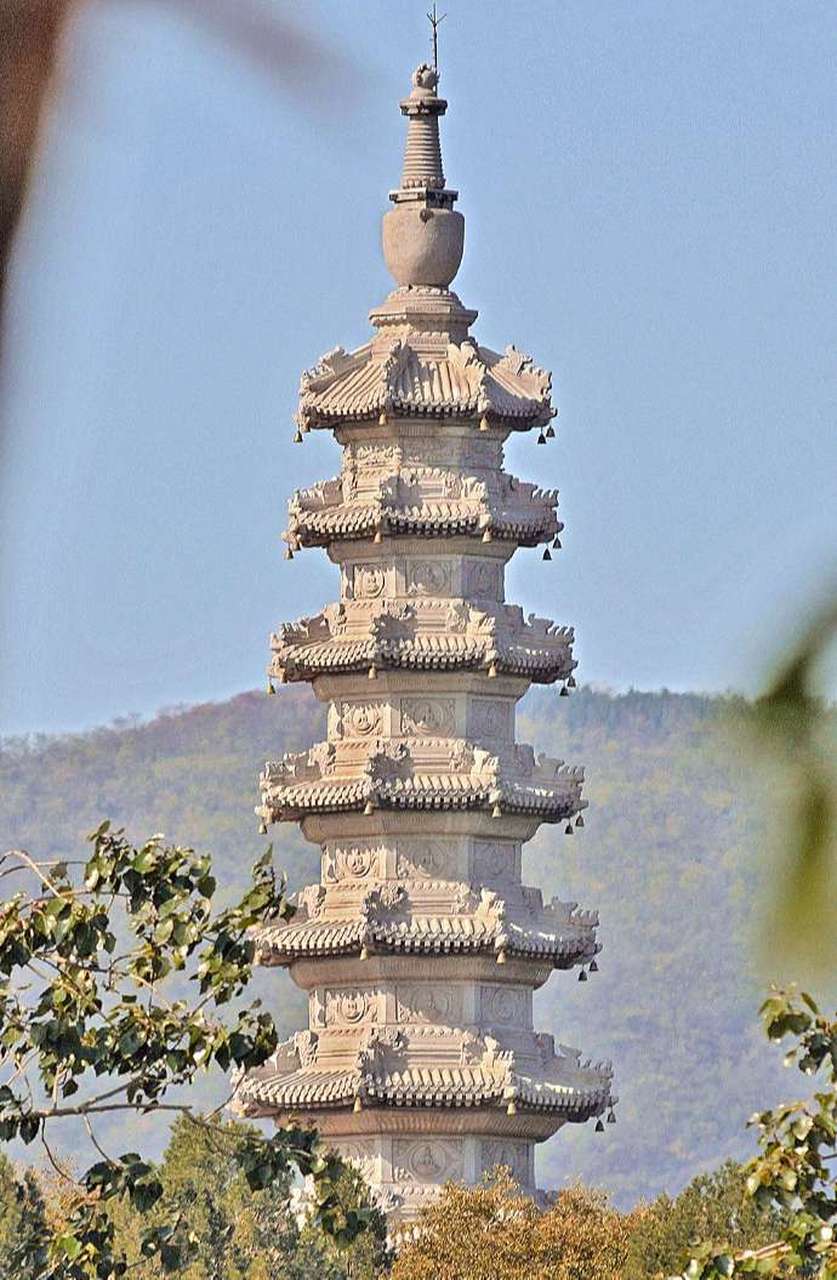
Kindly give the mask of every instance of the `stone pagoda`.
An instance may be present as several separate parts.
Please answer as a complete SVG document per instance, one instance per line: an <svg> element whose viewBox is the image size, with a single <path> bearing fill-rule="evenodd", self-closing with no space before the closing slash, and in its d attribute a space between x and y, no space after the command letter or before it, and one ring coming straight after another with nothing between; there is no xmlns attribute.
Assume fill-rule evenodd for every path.
<svg viewBox="0 0 837 1280"><path fill-rule="evenodd" d="M340 570L340 599L313 616L285 625L272 637L271 682L307 681L328 708L327 741L267 765L261 779L263 824L293 820L322 851L321 881L299 893L294 918L263 929L257 943L262 964L285 966L309 998L309 1029L299 1032L241 1084L238 1097L245 1114L314 1123L340 1153L358 1164L398 1220L408 1220L449 1179L473 1182L499 1163L508 1166L523 1188L534 1192L534 1146L566 1124L612 1114L611 1069L533 1029L533 994L555 970L595 970L597 915L521 884L521 846L546 822L570 834L583 824L582 771L514 741L515 706L532 681L573 688L572 630L505 603L504 570L518 547L560 547L556 494L503 471L503 444L511 432L536 432L541 443L553 436L550 376L512 345L501 355L479 345L469 332L476 317L450 289L464 246L464 222L442 170L436 70L423 64L400 108L409 122L402 175L383 220L383 252L397 287L370 316L376 334L358 350L334 349L302 377L296 440L312 429L332 430L343 451L341 474L293 495L286 538L289 559L305 548L324 548Z"/></svg>

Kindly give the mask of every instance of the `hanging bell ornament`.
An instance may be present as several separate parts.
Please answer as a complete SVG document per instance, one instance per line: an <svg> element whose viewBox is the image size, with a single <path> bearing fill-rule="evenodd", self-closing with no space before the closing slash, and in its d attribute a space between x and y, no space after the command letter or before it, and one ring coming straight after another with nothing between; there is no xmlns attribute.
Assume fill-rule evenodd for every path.
<svg viewBox="0 0 837 1280"><path fill-rule="evenodd" d="M576 819L575 825L577 829L583 829L585 825L584 819L582 814L579 814Z"/></svg>
<svg viewBox="0 0 837 1280"><path fill-rule="evenodd" d="M546 442L546 438L544 434L543 430L541 430L538 435L537 442L538 445L544 445Z"/></svg>
<svg viewBox="0 0 837 1280"><path fill-rule="evenodd" d="M263 820L259 826L259 832L262 836L266 835L268 830L267 825Z"/></svg>
<svg viewBox="0 0 837 1280"><path fill-rule="evenodd" d="M354 1100L353 1107L353 1111L356 1113L362 1111L362 1102L360 1097L356 1096Z"/></svg>
<svg viewBox="0 0 837 1280"><path fill-rule="evenodd" d="M285 550L284 556L285 560L293 560L294 556L293 550L289 547Z"/></svg>
<svg viewBox="0 0 837 1280"><path fill-rule="evenodd" d="M577 688L577 683L576 678L571 673L567 680L567 687L573 689Z"/></svg>
<svg viewBox="0 0 837 1280"><path fill-rule="evenodd" d="M298 427L293 438L293 442L296 444L300 444L303 442L303 438L301 430Z"/></svg>
<svg viewBox="0 0 837 1280"><path fill-rule="evenodd" d="M492 808L491 815L493 819L498 819L502 816L502 812L501 807L499 803L495 803Z"/></svg>
<svg viewBox="0 0 837 1280"><path fill-rule="evenodd" d="M582 968L579 973L578 980L580 982L588 982L588 977L586 971Z"/></svg>
<svg viewBox="0 0 837 1280"><path fill-rule="evenodd" d="M564 831L565 835L569 836L573 836L573 828L571 822L568 821Z"/></svg>
<svg viewBox="0 0 837 1280"><path fill-rule="evenodd" d="M267 694L270 696L275 695L276 691L271 679L268 679L267 686Z"/></svg>
<svg viewBox="0 0 837 1280"><path fill-rule="evenodd" d="M379 415L378 424L381 426L387 426L387 415L385 411L381 411Z"/></svg>
<svg viewBox="0 0 837 1280"><path fill-rule="evenodd" d="M548 546L544 551L542 557L542 561L551 561L552 557Z"/></svg>
<svg viewBox="0 0 837 1280"><path fill-rule="evenodd" d="M492 540L492 534L490 529L486 528L483 533L482 538L482 543L490 543Z"/></svg>
<svg viewBox="0 0 837 1280"><path fill-rule="evenodd" d="M597 962L595 958L591 960L589 967L589 972L594 973L599 972L599 967Z"/></svg>
<svg viewBox="0 0 837 1280"><path fill-rule="evenodd" d="M556 536L553 541L552 545L553 549L557 550L562 548L562 544L559 537Z"/></svg>
<svg viewBox="0 0 837 1280"><path fill-rule="evenodd" d="M612 1108L608 1113L607 1120L607 1124L612 1125L616 1123L616 1117Z"/></svg>
<svg viewBox="0 0 837 1280"><path fill-rule="evenodd" d="M488 678L497 678L497 668L496 663L492 662L489 667L487 672Z"/></svg>
<svg viewBox="0 0 837 1280"><path fill-rule="evenodd" d="M569 696L567 685L563 684L560 690L559 697L565 697Z"/></svg>
<svg viewBox="0 0 837 1280"><path fill-rule="evenodd" d="M597 1133L604 1133L604 1125L600 1119L596 1122L595 1131Z"/></svg>
<svg viewBox="0 0 837 1280"><path fill-rule="evenodd" d="M515 1116L517 1112L516 1104L513 1100L508 1103L507 1108L507 1116Z"/></svg>
<svg viewBox="0 0 837 1280"><path fill-rule="evenodd" d="M369 667L368 674L368 679L373 680L377 678L377 670L374 664Z"/></svg>
<svg viewBox="0 0 837 1280"><path fill-rule="evenodd" d="M550 423L546 430L546 439L554 439L556 434L554 429Z"/></svg>
<svg viewBox="0 0 837 1280"><path fill-rule="evenodd" d="M481 431L485 431L489 430L490 424L488 417L484 415L480 418L479 428Z"/></svg>

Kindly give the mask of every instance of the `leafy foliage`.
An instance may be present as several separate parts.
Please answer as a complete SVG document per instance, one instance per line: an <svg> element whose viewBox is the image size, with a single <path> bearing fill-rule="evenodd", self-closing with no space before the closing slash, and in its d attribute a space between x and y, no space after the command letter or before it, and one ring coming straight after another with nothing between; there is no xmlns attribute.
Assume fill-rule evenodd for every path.
<svg viewBox="0 0 837 1280"><path fill-rule="evenodd" d="M151 1218L162 1223L179 1215L192 1237L191 1257L182 1273L183 1280L345 1280L373 1280L387 1263L386 1226L383 1216L373 1208L356 1172L348 1168L335 1183L335 1195L345 1215L364 1214L370 1227L343 1246L300 1210L303 1197L288 1173L261 1191L252 1192L240 1165L240 1156L255 1134L252 1127L236 1123L196 1125L187 1117L176 1118L165 1155L158 1171L163 1193ZM141 1261L138 1245L143 1229L142 1216L125 1206L117 1219L117 1231L133 1264L131 1274L138 1280L156 1280L155 1265Z"/></svg>
<svg viewBox="0 0 837 1280"><path fill-rule="evenodd" d="M251 977L254 958L253 926L287 916L291 910L273 871L271 849L257 861L240 900L217 910L209 858L154 836L137 848L104 821L91 836L92 854L80 864L38 862L21 849L0 858L0 876L24 876L24 886L0 905L0 1072L0 1141L41 1142L56 1170L62 1169L50 1146L56 1124L80 1116L99 1157L82 1175L60 1230L42 1230L38 1244L49 1257L38 1274L53 1280L111 1280L126 1273L128 1263L110 1206L121 1203L143 1216L160 1204L165 1190L152 1161L133 1151L112 1157L101 1144L94 1129L101 1116L119 1112L135 1117L162 1110L188 1116L192 1125L206 1125L187 1101L171 1100L171 1093L213 1067L241 1072L264 1063L278 1043L274 1023L257 998L245 1004L240 998ZM334 1190L344 1168L311 1130L288 1129L268 1139L253 1129L234 1144L235 1160L250 1190L286 1184L293 1170L314 1179L316 1220L342 1239L350 1239L367 1225L364 1211L345 1211ZM174 1212L148 1225L141 1235L138 1254L173 1272L196 1247L182 1211ZM179 997L165 980L177 977L190 993Z"/></svg>
<svg viewBox="0 0 837 1280"><path fill-rule="evenodd" d="M797 1040L784 1057L788 1065L795 1064L806 1077L822 1073L824 1085L808 1100L791 1102L753 1115L750 1123L758 1129L761 1154L747 1167L746 1192L760 1209L782 1213L785 1222L773 1246L737 1251L730 1240L700 1246L683 1274L689 1280L714 1280L718 1277L790 1274L790 1269L813 1280L830 1280L837 1275L837 1167L832 1163L837 1157L837 1017L827 1018L808 994L773 988L761 1010L767 1036L778 1043L789 1034Z"/></svg>
<svg viewBox="0 0 837 1280"><path fill-rule="evenodd" d="M603 1194L577 1187L566 1189L546 1212L540 1212L534 1202L520 1193L505 1169L500 1169L480 1186L469 1188L449 1183L437 1202L421 1212L414 1235L399 1252L391 1273L391 1280L615 1280L627 1256L631 1219L610 1208Z"/></svg>
<svg viewBox="0 0 837 1280"><path fill-rule="evenodd" d="M736 1249L753 1248L773 1242L781 1229L782 1215L769 1207L761 1208L745 1196L746 1171L740 1163L728 1161L715 1171L698 1175L674 1198L664 1193L635 1213L628 1255L620 1280L647 1280L651 1277L669 1277L680 1265L685 1252L690 1246L706 1239L725 1239Z"/></svg>

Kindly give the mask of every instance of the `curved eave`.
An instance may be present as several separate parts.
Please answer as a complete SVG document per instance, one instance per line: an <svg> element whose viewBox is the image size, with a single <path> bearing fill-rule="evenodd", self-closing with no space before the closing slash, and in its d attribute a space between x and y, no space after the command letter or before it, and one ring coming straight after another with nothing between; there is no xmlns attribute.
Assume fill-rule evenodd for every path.
<svg viewBox="0 0 837 1280"><path fill-rule="evenodd" d="M478 429L477 422L486 417L491 428L506 432L515 431L524 432L543 427L553 419L556 413L551 404L524 403L518 409L506 408L500 413L485 404L482 397L476 396L469 401L452 404L418 404L405 400L381 397L377 402L344 410L308 405L300 406L297 417L303 430L322 429L334 430L341 427L364 426L385 414L387 418L400 419L407 418L445 420L465 423L470 422Z"/></svg>
<svg viewBox="0 0 837 1280"><path fill-rule="evenodd" d="M530 517L499 513L486 519L484 513L463 513L459 515L444 515L401 513L370 508L362 513L344 514L338 511L325 517L322 513L305 513L292 519L284 537L293 549L326 547L337 541L366 540L377 537L472 537L482 541L490 539L515 543L520 546L533 547L554 539L563 529L563 523L557 520L552 510L545 508L543 512Z"/></svg>
<svg viewBox="0 0 837 1280"><path fill-rule="evenodd" d="M504 1080L474 1079L486 1073L448 1071L443 1074L437 1069L418 1069L385 1076L363 1076L355 1069L327 1072L302 1068L283 1077L263 1081L248 1079L238 1088L237 1103L245 1115L265 1117L290 1112L363 1106L392 1107L507 1109L513 1104L517 1112L549 1113L571 1123L580 1123L603 1113L613 1103L609 1082L587 1088L544 1082L517 1076Z"/></svg>
<svg viewBox="0 0 837 1280"><path fill-rule="evenodd" d="M272 929L258 936L256 942L259 963L266 966L287 966L301 959L359 956L362 951L369 955L483 955L549 963L557 970L568 970L593 958L601 950L592 929L587 937L567 938L554 935L527 935L522 929L517 936L489 931L480 934L445 931L417 931L404 926L376 925L357 920L343 924L313 922Z"/></svg>
<svg viewBox="0 0 837 1280"><path fill-rule="evenodd" d="M538 816L540 821L557 823L571 818L587 805L578 795L559 794L546 788L513 786L502 791L496 800L494 786L453 789L424 787L420 784L396 788L382 784L371 790L368 783L360 781L338 784L302 785L291 788L267 787L264 793L264 803L255 811L267 822L300 820L311 814L384 810L445 811L487 810L498 817L505 815Z"/></svg>
<svg viewBox="0 0 837 1280"><path fill-rule="evenodd" d="M287 646L276 650L268 672L272 677L292 682L310 680L320 675L365 672L372 666L383 672L388 670L469 671L484 669L486 675L493 662L497 675L523 676L533 682L546 684L569 678L576 666L568 643L562 651L517 647L494 646L494 641L468 642L457 649L431 648L409 641L380 642L359 640L304 646Z"/></svg>

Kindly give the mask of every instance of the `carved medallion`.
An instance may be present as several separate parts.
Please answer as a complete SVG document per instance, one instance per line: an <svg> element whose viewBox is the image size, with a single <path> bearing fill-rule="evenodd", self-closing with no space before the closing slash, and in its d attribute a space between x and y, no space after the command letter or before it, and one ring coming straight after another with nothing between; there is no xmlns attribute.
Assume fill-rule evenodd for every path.
<svg viewBox="0 0 837 1280"><path fill-rule="evenodd" d="M480 1015L483 1022L511 1025L524 1025L528 1024L526 995L523 989L501 985L485 985L480 988Z"/></svg>
<svg viewBox="0 0 837 1280"><path fill-rule="evenodd" d="M409 594L416 595L451 595L453 571L451 561L422 559L408 562L406 574L406 587Z"/></svg>
<svg viewBox="0 0 837 1280"><path fill-rule="evenodd" d="M478 881L502 878L512 875L515 871L517 859L515 846L509 842L485 841L476 841L474 847L474 879Z"/></svg>
<svg viewBox="0 0 837 1280"><path fill-rule="evenodd" d="M351 1026L365 1022L374 1023L378 1021L378 994L361 988L339 988L325 990L325 1005L326 1021L328 1025L342 1026L346 1025Z"/></svg>
<svg viewBox="0 0 837 1280"><path fill-rule="evenodd" d="M421 698L401 698L401 725L403 733L421 736L448 736L455 732L455 700L451 698L445 699Z"/></svg>
<svg viewBox="0 0 837 1280"><path fill-rule="evenodd" d="M417 984L412 986L398 987L397 994L397 1017L399 1021L419 1023L427 1023L456 1024L462 1020L462 991L460 987L452 984L443 985Z"/></svg>
<svg viewBox="0 0 837 1280"><path fill-rule="evenodd" d="M501 597L502 589L502 567L497 561L472 559L466 564L465 579L466 584L465 594L477 598L487 598L497 600Z"/></svg>
<svg viewBox="0 0 837 1280"><path fill-rule="evenodd" d="M527 1143L502 1139L498 1140L483 1140L481 1144L481 1166L484 1173L498 1166L508 1167L513 1178L524 1186L529 1184L529 1148Z"/></svg>
<svg viewBox="0 0 837 1280"><path fill-rule="evenodd" d="M355 598L359 599L376 598L383 593L385 585L385 572L380 566L372 564L355 564L353 575L353 590Z"/></svg>
<svg viewBox="0 0 837 1280"><path fill-rule="evenodd" d="M441 841L426 840L412 842L407 850L399 851L397 866L397 875L404 878L414 876L431 878L438 877L445 877L450 874L449 861L452 852L449 845Z"/></svg>
<svg viewBox="0 0 837 1280"><path fill-rule="evenodd" d="M382 721L382 709L379 703L355 703L343 702L341 710L343 732L348 736L366 736L380 732Z"/></svg>
<svg viewBox="0 0 837 1280"><path fill-rule="evenodd" d="M478 698L471 700L469 707L469 735L474 737L507 738L511 737L511 705L507 700Z"/></svg>
<svg viewBox="0 0 837 1280"><path fill-rule="evenodd" d="M379 850L365 845L351 845L326 848L323 854L323 877L326 882L335 883L345 879L365 879L378 864Z"/></svg>
<svg viewBox="0 0 837 1280"><path fill-rule="evenodd" d="M393 1162L395 1179L404 1181L437 1182L447 1178L456 1179L463 1177L463 1151L461 1142L450 1141L395 1139L393 1143Z"/></svg>

